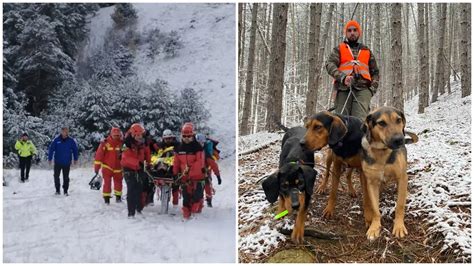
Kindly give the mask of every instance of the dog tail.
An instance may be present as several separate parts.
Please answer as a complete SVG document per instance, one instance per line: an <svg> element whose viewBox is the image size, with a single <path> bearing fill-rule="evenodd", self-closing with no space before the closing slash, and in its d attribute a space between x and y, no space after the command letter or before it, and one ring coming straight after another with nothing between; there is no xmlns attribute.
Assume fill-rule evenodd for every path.
<svg viewBox="0 0 474 266"><path fill-rule="evenodd" d="M290 129L279 122L275 121L276 125L282 130L285 132L286 132Z"/></svg>
<svg viewBox="0 0 474 266"><path fill-rule="evenodd" d="M410 137L409 139L405 139L405 144L410 144L417 143L418 141L418 136L414 133L413 132L405 131L405 134L409 136Z"/></svg>

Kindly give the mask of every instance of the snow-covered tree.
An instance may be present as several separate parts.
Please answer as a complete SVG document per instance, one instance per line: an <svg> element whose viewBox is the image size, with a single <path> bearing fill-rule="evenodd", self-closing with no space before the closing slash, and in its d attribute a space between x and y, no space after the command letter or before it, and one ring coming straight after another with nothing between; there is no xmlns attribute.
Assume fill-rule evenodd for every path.
<svg viewBox="0 0 474 266"><path fill-rule="evenodd" d="M121 3L115 5L114 13L110 16L114 22L116 27L120 29L128 25L136 23L136 21L138 17L137 13L135 9L131 3Z"/></svg>

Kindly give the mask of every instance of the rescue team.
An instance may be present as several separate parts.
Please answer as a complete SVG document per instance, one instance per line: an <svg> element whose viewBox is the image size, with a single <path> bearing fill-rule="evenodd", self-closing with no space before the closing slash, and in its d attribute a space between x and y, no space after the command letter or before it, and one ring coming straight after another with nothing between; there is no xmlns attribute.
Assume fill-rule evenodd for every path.
<svg viewBox="0 0 474 266"><path fill-rule="evenodd" d="M192 123L185 123L181 129L180 143L170 129L164 130L160 142L155 142L141 124L134 123L124 136L119 128L113 127L108 137L101 142L95 154L94 170L97 175L102 168L103 184L103 196L105 204L109 205L112 197L112 181L113 183L113 194L118 204L122 201L122 181L124 177L127 187L127 197L128 217L133 218L136 213L140 214L145 206L153 203L155 187L149 178L150 173L160 173L164 176L171 177L175 180L172 186L172 199L173 209L178 209L178 202L181 193L183 199L181 208L184 219L189 219L192 214L201 213L205 197L208 207L212 207L212 197L213 193L211 172L213 172L217 179L219 186L222 182L217 162L219 155L219 151L216 146L218 142L200 133L196 133ZM63 172L63 189L64 195L68 196L69 180L69 174L71 163L77 164L78 158L78 146L74 139L69 136L69 131L68 127L63 127L59 136L54 139L49 146L48 161L51 166L54 157L54 182L56 190L56 195L60 195L60 173ZM20 156L21 182L28 181L31 159L37 152L33 143L28 139L28 135L24 133L14 146Z"/></svg>

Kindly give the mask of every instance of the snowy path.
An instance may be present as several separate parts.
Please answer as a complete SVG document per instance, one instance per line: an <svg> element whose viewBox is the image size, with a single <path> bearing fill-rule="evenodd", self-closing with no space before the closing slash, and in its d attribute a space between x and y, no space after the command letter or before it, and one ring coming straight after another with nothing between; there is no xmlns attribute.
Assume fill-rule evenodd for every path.
<svg viewBox="0 0 474 266"><path fill-rule="evenodd" d="M177 216L158 215L159 206L144 208L143 215L133 219L127 219L126 202L118 204L113 201L110 206L105 206L100 192L90 190L87 184L91 176L91 170L82 168L71 170L70 196L54 196L52 170L33 170L30 176L31 181L24 184L17 182L18 170L3 170L8 184L4 189L3 201L4 233L3 254L4 262L28 263L37 262L97 262L190 262L235 262L235 199L234 160L230 158L221 162L223 183L220 187L215 184L216 194L214 201L214 208L204 208L202 214L189 222L182 222L180 212Z"/></svg>

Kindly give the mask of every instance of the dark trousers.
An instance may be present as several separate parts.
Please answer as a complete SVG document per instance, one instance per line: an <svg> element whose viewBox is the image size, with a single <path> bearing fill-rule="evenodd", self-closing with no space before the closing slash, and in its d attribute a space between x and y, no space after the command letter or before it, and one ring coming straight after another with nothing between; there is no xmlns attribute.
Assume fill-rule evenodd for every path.
<svg viewBox="0 0 474 266"><path fill-rule="evenodd" d="M129 215L135 215L135 211L141 211L143 208L141 200L141 197L143 189L143 173L136 171L124 170L124 176L127 186L127 204Z"/></svg>
<svg viewBox="0 0 474 266"><path fill-rule="evenodd" d="M64 193L67 193L68 191L69 183L69 179L70 165L65 166L55 163L54 166L54 179L56 191L57 192L59 193L60 189L60 181L59 177L62 170L63 176L63 187Z"/></svg>
<svg viewBox="0 0 474 266"><path fill-rule="evenodd" d="M203 182L201 181L193 181L189 183L182 186L183 206L188 208L191 209L193 204L198 203L203 199Z"/></svg>
<svg viewBox="0 0 474 266"><path fill-rule="evenodd" d="M21 172L21 180L24 181L24 180L28 180L29 176L30 168L31 166L32 156L25 157L21 157L20 155L19 161L19 165ZM26 171L26 177L25 174L25 169Z"/></svg>

